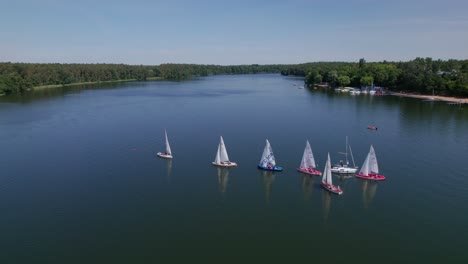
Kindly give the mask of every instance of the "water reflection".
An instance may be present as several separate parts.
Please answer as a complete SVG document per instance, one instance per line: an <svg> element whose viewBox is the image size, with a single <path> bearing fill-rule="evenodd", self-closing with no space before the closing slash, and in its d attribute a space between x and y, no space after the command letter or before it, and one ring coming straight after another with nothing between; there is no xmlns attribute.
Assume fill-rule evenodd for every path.
<svg viewBox="0 0 468 264"><path fill-rule="evenodd" d="M300 173L301 180L301 184L302 190L304 196L304 200L309 200L311 195L312 189L313 189L312 187L314 184L315 180L314 180L316 177L304 173Z"/></svg>
<svg viewBox="0 0 468 264"><path fill-rule="evenodd" d="M341 184L342 181L344 185L347 181L347 179L349 179L354 178L354 174L334 174L334 173L331 175L336 176L336 177Z"/></svg>
<svg viewBox="0 0 468 264"><path fill-rule="evenodd" d="M166 179L168 183L170 183L172 170L172 159L166 159L167 163L167 170Z"/></svg>
<svg viewBox="0 0 468 264"><path fill-rule="evenodd" d="M227 186L229 177L229 173L230 169L229 168L217 167L217 173L219 188L219 190L221 193L225 193L226 191Z"/></svg>
<svg viewBox="0 0 468 264"><path fill-rule="evenodd" d="M366 180L364 180L360 182L362 182L363 198L363 204L365 209L368 209L376 193L378 184L377 182Z"/></svg>
<svg viewBox="0 0 468 264"><path fill-rule="evenodd" d="M331 205L331 201L332 197L333 194L328 191L324 190L322 193L322 204L323 216L323 220L325 224L328 222L329 213Z"/></svg>
<svg viewBox="0 0 468 264"><path fill-rule="evenodd" d="M270 203L270 199L271 193L272 185L275 179L275 175L273 171L268 171L262 170L261 173L262 178L265 191L265 195L267 203Z"/></svg>

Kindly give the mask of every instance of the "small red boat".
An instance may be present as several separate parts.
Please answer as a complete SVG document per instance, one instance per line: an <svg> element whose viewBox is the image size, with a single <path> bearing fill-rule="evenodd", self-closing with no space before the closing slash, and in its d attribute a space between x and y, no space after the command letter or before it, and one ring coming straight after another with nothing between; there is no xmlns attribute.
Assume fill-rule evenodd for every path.
<svg viewBox="0 0 468 264"><path fill-rule="evenodd" d="M368 126L367 128L370 130L377 130L379 129L375 126Z"/></svg>

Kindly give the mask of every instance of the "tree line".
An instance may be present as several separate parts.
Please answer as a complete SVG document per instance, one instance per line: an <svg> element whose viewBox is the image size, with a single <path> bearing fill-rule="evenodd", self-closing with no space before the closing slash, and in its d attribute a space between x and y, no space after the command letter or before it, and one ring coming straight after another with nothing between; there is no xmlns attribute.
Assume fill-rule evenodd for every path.
<svg viewBox="0 0 468 264"><path fill-rule="evenodd" d="M369 63L362 59L357 62L323 62L307 63L292 66L280 72L284 75L289 75L304 76L306 85L310 87L319 84L325 83L331 87L342 86L350 86L357 87L374 85L384 87L393 91L400 91L427 94L433 94L468 97L468 60L434 60L430 58L417 58L407 62L375 62Z"/></svg>
<svg viewBox="0 0 468 264"><path fill-rule="evenodd" d="M179 80L186 79L196 76L203 76L225 74L244 74L267 73L278 73L285 69L286 65L236 65L232 66L210 65L184 64L162 64L158 66L129 65L121 64L47 64L25 63L8 63L0 63L0 92L5 94L19 92L40 86L51 85L64 85L74 83L99 82L123 80L134 80L143 81L153 78L158 78L170 80Z"/></svg>
<svg viewBox="0 0 468 264"><path fill-rule="evenodd" d="M417 58L407 62L366 62L364 58L356 62L319 62L289 65L278 64L274 65L234 65L230 66L189 64L163 64L156 66L113 64L47 64L25 63L0 63L0 93L14 93L45 85L64 85L74 83L96 82L126 80L137 80L141 81L157 78L169 80L179 80L186 79L196 76L204 76L226 74L280 73L284 75L304 76L306 86L313 86L324 82L332 87L339 86L352 86L356 87L373 85L387 88L394 91L417 92L417 93L462 96L468 97L468 60L433 60L429 58Z"/></svg>

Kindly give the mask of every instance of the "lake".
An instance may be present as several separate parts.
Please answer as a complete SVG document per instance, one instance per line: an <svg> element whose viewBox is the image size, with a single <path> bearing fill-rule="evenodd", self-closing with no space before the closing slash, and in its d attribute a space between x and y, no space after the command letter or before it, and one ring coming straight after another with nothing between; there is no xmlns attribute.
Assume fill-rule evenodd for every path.
<svg viewBox="0 0 468 264"><path fill-rule="evenodd" d="M184 263L213 259L219 261L229 260L271 262L296 262L301 261L379 263L409 262L420 263L460 262L468 260L468 107L389 96L352 95L299 88L302 79L275 75L206 76L183 82L136 82L68 87L36 91L23 96L17 95L0 97L0 263L155 263L160 260ZM304 175L297 171L307 139L311 144L318 167L322 172L328 152L334 164L344 159L345 137L348 136L356 166L361 166L372 143L375 149L381 171L388 179L382 182L371 182L353 177L333 176L333 181L345 192L340 196L329 193L320 186L321 177ZM271 142L278 165L285 167L283 172L269 173L256 169L267 139ZM229 170L220 170L212 165L219 142L219 136L223 136L231 160L240 166ZM172 161L156 158L156 153L164 150L164 132L166 128L174 157ZM378 126L378 131L367 130L368 125Z"/></svg>

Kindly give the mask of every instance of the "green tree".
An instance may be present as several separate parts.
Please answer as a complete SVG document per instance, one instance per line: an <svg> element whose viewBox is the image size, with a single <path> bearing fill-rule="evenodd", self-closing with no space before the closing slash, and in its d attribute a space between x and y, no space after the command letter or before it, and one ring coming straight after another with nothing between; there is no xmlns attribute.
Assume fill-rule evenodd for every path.
<svg viewBox="0 0 468 264"><path fill-rule="evenodd" d="M345 75L342 75L338 76L337 80L339 85L342 86L346 86L350 84L351 82L350 77Z"/></svg>
<svg viewBox="0 0 468 264"><path fill-rule="evenodd" d="M373 83L373 77L371 76L365 76L361 78L360 81L361 86L371 86Z"/></svg>
<svg viewBox="0 0 468 264"><path fill-rule="evenodd" d="M338 75L337 71L336 70L332 70L328 72L327 73L325 79L331 86L335 86L337 81Z"/></svg>
<svg viewBox="0 0 468 264"><path fill-rule="evenodd" d="M362 69L365 67L366 62L364 58L361 58L359 61L359 68Z"/></svg>

